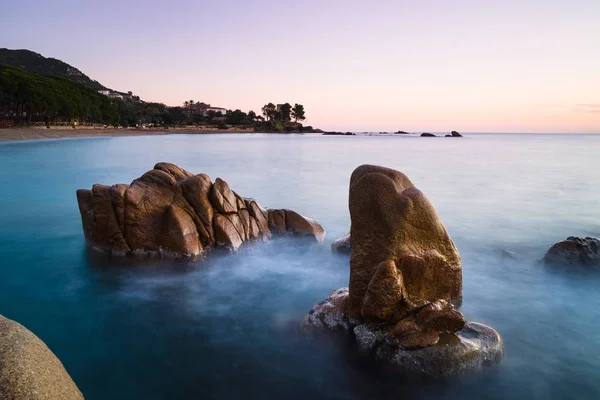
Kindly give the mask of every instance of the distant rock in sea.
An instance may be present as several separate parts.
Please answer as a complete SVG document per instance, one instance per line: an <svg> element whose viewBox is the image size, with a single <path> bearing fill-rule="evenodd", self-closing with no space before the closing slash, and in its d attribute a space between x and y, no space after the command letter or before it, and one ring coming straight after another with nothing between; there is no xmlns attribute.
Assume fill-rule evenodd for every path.
<svg viewBox="0 0 600 400"><path fill-rule="evenodd" d="M422 137L435 137L437 136L431 133L425 132L420 135Z"/></svg>
<svg viewBox="0 0 600 400"><path fill-rule="evenodd" d="M54 399L75 400L84 399L82 394L65 369L62 363L38 337L21 325L0 315L0 399L26 399L37 400Z"/></svg>
<svg viewBox="0 0 600 400"><path fill-rule="evenodd" d="M236 250L245 242L270 239L274 235L308 236L321 243L325 234L323 227L315 221L291 210L283 209L264 210L254 199L243 198L233 191L226 182L219 178L214 182L205 174L194 175L173 164L160 163L129 185L121 184L110 186L95 184L91 190L77 189L77 197L85 237L92 247L119 256L169 256L177 258L196 258L214 248Z"/></svg>
<svg viewBox="0 0 600 400"><path fill-rule="evenodd" d="M548 250L543 259L543 262L548 265L569 265L592 266L596 267L600 266L600 239L591 237L579 238L581 237L568 237L568 238L555 244Z"/></svg>
<svg viewBox="0 0 600 400"><path fill-rule="evenodd" d="M503 343L497 332L487 326L467 321L461 312L456 309L462 301L462 271L460 255L429 200L412 183L407 176L398 171L378 166L364 165L355 169L350 179L349 202L352 232L332 244L332 251L341 248L350 250L350 270L349 287L336 290L326 299L315 305L301 323L301 328L307 331L340 331L354 336L359 351L394 365L401 371L434 375L456 375L499 363L503 356Z"/></svg>
<svg viewBox="0 0 600 400"><path fill-rule="evenodd" d="M463 137L460 133L456 131L452 131L450 136L453 137Z"/></svg>
<svg viewBox="0 0 600 400"><path fill-rule="evenodd" d="M395 134L409 134L408 132L400 130L400 131L395 132Z"/></svg>

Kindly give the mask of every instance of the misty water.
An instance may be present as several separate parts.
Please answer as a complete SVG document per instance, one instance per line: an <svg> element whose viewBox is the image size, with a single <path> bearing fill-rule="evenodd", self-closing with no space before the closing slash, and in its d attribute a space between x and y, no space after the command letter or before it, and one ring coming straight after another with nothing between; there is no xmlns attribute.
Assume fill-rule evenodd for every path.
<svg viewBox="0 0 600 400"><path fill-rule="evenodd" d="M305 398L352 399L395 398L497 398L576 399L600 397L600 271L575 268L548 268L534 262L555 242L569 236L600 236L600 135L470 135L462 139L385 136L332 137L312 135L182 135L40 141L0 144L0 313L25 325L47 343L65 366L87 399L243 398L280 399ZM464 288L463 314L470 320L486 323L499 331L505 342L505 358L500 366L451 380L409 379L388 374L372 362L357 357L350 344L327 337L307 337L296 331L297 324L311 307L338 287L347 286L349 274L348 258L331 255L329 243L348 231L350 219L347 206L349 177L354 168L367 162L402 170L429 197L462 255ZM95 183L128 183L160 161L173 162L190 171L224 179L242 196L256 198L263 207L290 208L319 221L328 230L325 246L284 239L251 246L234 255L216 256L197 264L158 262L130 265L95 256L86 249L75 194L77 188L89 188Z"/></svg>

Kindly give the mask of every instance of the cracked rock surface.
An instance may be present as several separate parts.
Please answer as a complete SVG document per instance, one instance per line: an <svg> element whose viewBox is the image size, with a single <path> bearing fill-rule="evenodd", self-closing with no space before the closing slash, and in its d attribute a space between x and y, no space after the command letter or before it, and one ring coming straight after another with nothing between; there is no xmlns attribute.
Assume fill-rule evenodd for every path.
<svg viewBox="0 0 600 400"><path fill-rule="evenodd" d="M234 251L247 242L270 239L274 235L308 236L319 242L323 242L325 231L320 224L291 210L284 209L268 210L261 207L256 200L240 197L224 180L217 178L214 182L205 174L193 174L173 164L167 163L157 163L154 168L135 180L130 185L118 184L110 186L96 184L90 189L77 189L77 197L85 238L95 248L119 256L170 256L181 258L195 258L214 248L226 248Z"/></svg>

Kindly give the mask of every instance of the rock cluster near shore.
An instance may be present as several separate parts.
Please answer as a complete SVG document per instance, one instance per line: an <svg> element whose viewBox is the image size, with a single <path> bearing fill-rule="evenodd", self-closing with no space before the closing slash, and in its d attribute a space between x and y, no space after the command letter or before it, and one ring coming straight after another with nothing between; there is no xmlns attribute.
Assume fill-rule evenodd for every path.
<svg viewBox="0 0 600 400"><path fill-rule="evenodd" d="M403 173L383 167L363 164L354 171L350 180L349 206L351 221L351 233L335 242L331 249L342 249L350 251L350 274L349 287L336 290L325 300L317 304L303 320L301 327L306 330L342 330L354 335L360 350L390 362L405 371L446 375L453 375L499 362L502 358L503 346L499 335L489 327L468 322L456 308L462 302L462 269L459 253L429 201Z"/></svg>
<svg viewBox="0 0 600 400"><path fill-rule="evenodd" d="M129 185L117 184L110 186L95 184L91 190L81 189L76 192L85 238L95 248L120 256L170 256L186 258L194 258L204 254L209 250L217 247L236 250L245 242L270 239L274 235L286 234L311 237L321 243L326 233L320 224L291 210L283 209L264 210L254 199L243 198L231 189L225 180L218 178L213 183L207 174L193 174L173 164L159 162L155 167Z"/></svg>
<svg viewBox="0 0 600 400"><path fill-rule="evenodd" d="M71 378L60 361L38 337L21 325L0 315L0 399L21 399L36 400L57 399L72 400L83 399L81 392Z"/></svg>

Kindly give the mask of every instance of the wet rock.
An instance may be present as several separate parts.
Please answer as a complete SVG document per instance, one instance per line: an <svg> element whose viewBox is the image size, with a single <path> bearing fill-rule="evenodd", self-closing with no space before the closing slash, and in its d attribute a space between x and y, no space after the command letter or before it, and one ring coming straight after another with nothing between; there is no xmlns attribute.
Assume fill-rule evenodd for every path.
<svg viewBox="0 0 600 400"><path fill-rule="evenodd" d="M350 233L347 234L343 236L344 237L339 238L332 243L331 248L332 252L336 253L347 254L351 254Z"/></svg>
<svg viewBox="0 0 600 400"><path fill-rule="evenodd" d="M292 210L283 210L285 214L286 230L287 232L297 236L306 236L313 237L317 242L322 243L325 236L325 231L323 227L315 221L307 217L303 216Z"/></svg>
<svg viewBox="0 0 600 400"><path fill-rule="evenodd" d="M0 315L0 399L7 399L40 400L61 399L68 400L83 399L83 395L71 378L60 361L45 344L38 337L21 325Z"/></svg>
<svg viewBox="0 0 600 400"><path fill-rule="evenodd" d="M460 133L456 131L452 131L450 136L453 137L463 137Z"/></svg>
<svg viewBox="0 0 600 400"><path fill-rule="evenodd" d="M305 217L292 210L284 209L268 210L268 222L270 229L274 232L281 234L285 234L285 233L296 236L308 236L314 238L317 242L322 243L325 235L325 231L322 226L312 219Z"/></svg>
<svg viewBox="0 0 600 400"><path fill-rule="evenodd" d="M216 246L236 250L246 242L270 239L273 233L312 237L321 243L326 232L318 223L291 210L275 210L268 212L252 199L245 199L233 191L225 181L219 178L213 184L206 174L194 175L175 165L167 163L157 163L154 168L128 185L119 184L111 186L93 185L92 190L81 189L76 192L85 238L92 247L120 256L168 256L178 258L197 258Z"/></svg>
<svg viewBox="0 0 600 400"><path fill-rule="evenodd" d="M418 310L416 314L416 323L420 326L427 330L433 330L437 332L456 332L464 328L466 321L462 313L454 309L452 305L443 300L438 300L438 301L430 303Z"/></svg>
<svg viewBox="0 0 600 400"><path fill-rule="evenodd" d="M308 331L339 330L350 331L355 325L357 321L352 321L347 317L348 295L348 288L341 288L334 291L329 297L315 305L304 318L300 325L301 329Z"/></svg>
<svg viewBox="0 0 600 400"><path fill-rule="evenodd" d="M412 350L419 349L427 347L432 346L438 343L440 338L438 332L433 330L427 330L425 331L418 331L408 332L405 334L398 337L396 342L399 346L401 348L405 350Z"/></svg>
<svg viewBox="0 0 600 400"><path fill-rule="evenodd" d="M593 266L600 266L600 239L589 237L584 238L576 237L568 237L568 238L555 244L548 250L543 259L544 263L550 265L570 265Z"/></svg>
<svg viewBox="0 0 600 400"><path fill-rule="evenodd" d="M421 134L420 137L436 137L436 135L426 132L425 132Z"/></svg>
<svg viewBox="0 0 600 400"><path fill-rule="evenodd" d="M358 346L362 352L391 365L401 372L406 373L422 374L432 376L456 376L464 373L477 371L500 363L503 357L503 342L498 333L490 327L474 322L468 322L463 329L455 334L440 334L436 332L418 333L411 333L399 339L387 336L385 332L366 325L358 325L354 330Z"/></svg>

